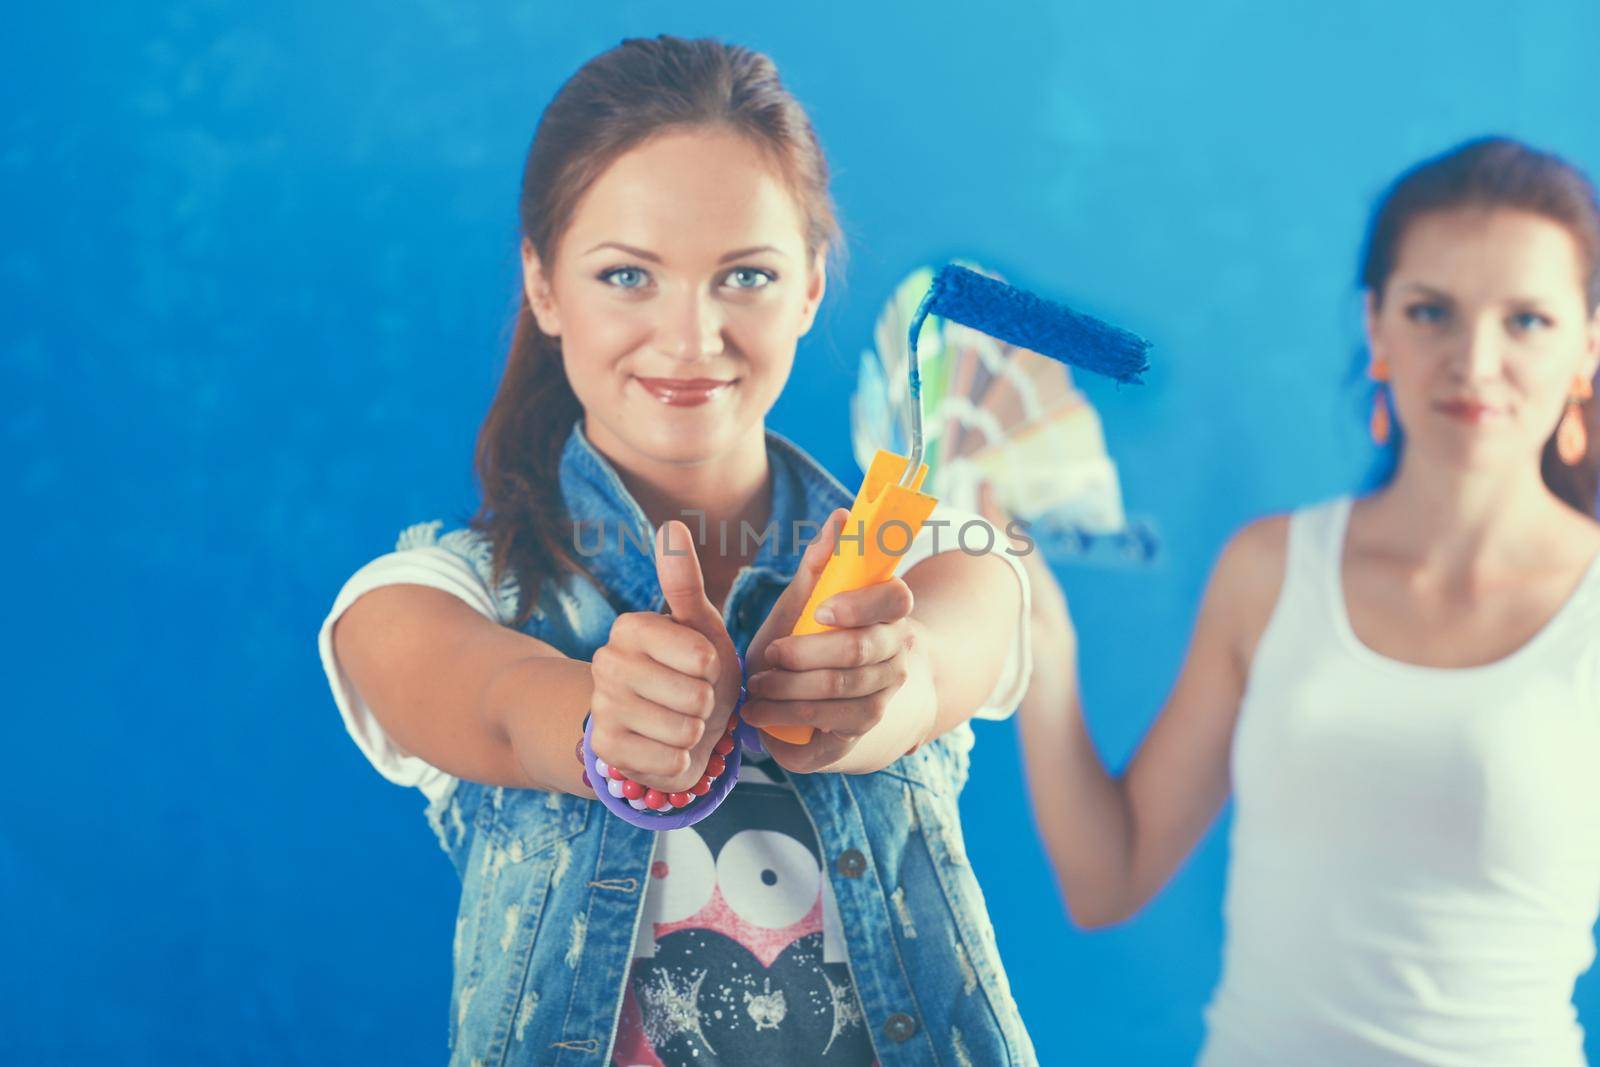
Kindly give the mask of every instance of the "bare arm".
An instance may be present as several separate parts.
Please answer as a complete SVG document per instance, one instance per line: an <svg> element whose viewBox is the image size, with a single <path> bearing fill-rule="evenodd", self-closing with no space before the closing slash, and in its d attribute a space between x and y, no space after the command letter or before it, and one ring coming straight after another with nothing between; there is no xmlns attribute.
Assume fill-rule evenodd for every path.
<svg viewBox="0 0 1600 1067"><path fill-rule="evenodd" d="M1182 671L1161 713L1121 776L1110 775L1093 747L1084 724L1077 683L1076 637L1059 587L1037 556L1027 557L1034 597L1034 681L1019 713L1030 792L1038 823L1073 920L1086 928L1128 919L1165 885L1218 814L1230 790L1230 747L1236 718L1255 645L1276 601L1283 576L1287 523L1282 517L1257 522L1238 533L1224 550L1209 580Z"/></svg>
<svg viewBox="0 0 1600 1067"><path fill-rule="evenodd" d="M834 771L859 772L879 770L914 746L940 736L968 720L995 687L1016 631L1022 593L1009 565L995 557L944 551L914 565L904 576L915 600L910 617L914 637L909 661L910 677L891 702L883 719Z"/></svg>
<svg viewBox="0 0 1600 1067"><path fill-rule="evenodd" d="M493 785L584 793L572 749L591 701L591 664L567 658L550 645L492 621L450 593L418 585L397 584L378 588L358 598L334 625L333 640L338 660L384 730L400 747L451 775ZM536 707L527 697L539 693Z"/></svg>
<svg viewBox="0 0 1600 1067"><path fill-rule="evenodd" d="M592 711L594 753L644 784L674 793L698 783L739 689L737 657L715 608L707 601L697 556L681 523L672 522L658 531L657 572L672 615L641 612L619 615L592 662L570 659L552 646L490 620L450 593L419 585L401 584L379 587L358 598L335 623L331 639L340 665L389 737L413 755L451 775L488 784L592 794L582 783L575 751L586 715ZM665 553L669 543L690 545L690 552Z"/></svg>

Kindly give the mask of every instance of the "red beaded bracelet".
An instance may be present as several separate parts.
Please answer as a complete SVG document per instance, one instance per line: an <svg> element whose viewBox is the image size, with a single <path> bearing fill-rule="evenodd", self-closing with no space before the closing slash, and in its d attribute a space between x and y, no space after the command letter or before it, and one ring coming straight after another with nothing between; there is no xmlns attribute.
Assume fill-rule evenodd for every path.
<svg viewBox="0 0 1600 1067"><path fill-rule="evenodd" d="M649 810L662 813L687 806L694 798L706 795L726 768L726 758L736 746L735 731L739 724L739 718L736 711L729 719L724 734L715 744L707 765L698 783L685 792L666 793L646 786L624 775L619 769L610 766L596 756L595 769L606 777L606 788L611 795L626 800L635 810ZM584 787L595 788L584 765L583 744L581 740L575 748Z"/></svg>

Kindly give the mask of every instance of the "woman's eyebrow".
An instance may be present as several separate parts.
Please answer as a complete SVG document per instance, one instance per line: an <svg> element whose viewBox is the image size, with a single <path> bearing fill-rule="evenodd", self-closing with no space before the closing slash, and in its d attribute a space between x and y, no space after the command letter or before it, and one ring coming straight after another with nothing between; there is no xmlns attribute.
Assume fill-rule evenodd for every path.
<svg viewBox="0 0 1600 1067"><path fill-rule="evenodd" d="M1546 301L1539 296L1522 294L1513 294L1500 299L1499 303L1505 306L1544 308ZM1404 282L1397 287L1401 290L1411 290L1437 299L1443 302L1453 302L1453 298L1446 292L1419 282Z"/></svg>
<svg viewBox="0 0 1600 1067"><path fill-rule="evenodd" d="M1403 290L1413 290L1447 301L1454 299L1444 291L1419 282L1406 282L1399 287Z"/></svg>
<svg viewBox="0 0 1600 1067"><path fill-rule="evenodd" d="M598 244L583 254L588 255L603 249L614 249L643 260L657 264L661 263L661 257L651 252L617 242L608 241Z"/></svg>
<svg viewBox="0 0 1600 1067"><path fill-rule="evenodd" d="M766 252L781 256L787 255L781 250L771 245L763 245L740 249L725 254L719 260L719 265L760 253Z"/></svg>
<svg viewBox="0 0 1600 1067"><path fill-rule="evenodd" d="M658 264L662 262L661 257L647 250L613 241L605 241L587 250L585 256L604 249L613 249L651 263ZM717 261L720 265L760 253L769 253L788 258L787 254L780 249L770 245L764 245L738 249L725 254Z"/></svg>

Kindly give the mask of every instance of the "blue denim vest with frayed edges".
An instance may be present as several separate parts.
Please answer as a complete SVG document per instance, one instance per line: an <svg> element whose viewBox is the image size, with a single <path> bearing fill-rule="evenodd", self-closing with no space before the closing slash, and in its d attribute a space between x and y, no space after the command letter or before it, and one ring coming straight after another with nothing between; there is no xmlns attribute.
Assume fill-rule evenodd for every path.
<svg viewBox="0 0 1600 1067"><path fill-rule="evenodd" d="M595 800L563 793L502 788L461 780L428 810L429 820L463 881L455 933L450 1032L453 1065L608 1065L657 835L614 818ZM965 724L872 775L795 774L790 779L816 831L844 933L849 966L879 1061L884 1066L1032 1064L1036 1058L1004 976L983 899L966 857L956 802L967 775L971 729ZM586 524L578 544L600 589L577 574L547 582L523 631L585 661L605 642L618 612L657 611L663 603L650 550L653 529L613 468L588 441L579 423L569 435L560 465L560 487L570 515ZM790 535L797 521L808 538L835 507L849 507L852 494L792 443L768 431L767 444L772 483L771 527L751 565L740 571L727 598L725 619L737 648L744 649L799 565L803 547ZM488 581L488 546L474 533L459 529L436 541L466 558ZM495 591L505 618L518 593L508 580ZM593 551L596 530L604 531L605 550Z"/></svg>

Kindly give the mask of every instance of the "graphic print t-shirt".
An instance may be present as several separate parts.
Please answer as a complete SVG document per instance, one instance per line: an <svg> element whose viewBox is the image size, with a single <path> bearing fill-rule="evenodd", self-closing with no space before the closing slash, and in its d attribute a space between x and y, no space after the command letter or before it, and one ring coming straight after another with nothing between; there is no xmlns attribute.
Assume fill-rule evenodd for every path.
<svg viewBox="0 0 1600 1067"><path fill-rule="evenodd" d="M745 759L737 785L718 809L694 826L662 833L657 843L614 1049L613 1067L739 1067L796 1063L868 1067L876 1062L846 961L841 927L812 826L780 767L770 760Z"/></svg>

